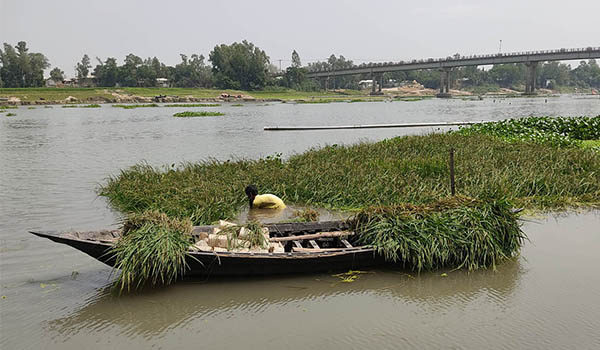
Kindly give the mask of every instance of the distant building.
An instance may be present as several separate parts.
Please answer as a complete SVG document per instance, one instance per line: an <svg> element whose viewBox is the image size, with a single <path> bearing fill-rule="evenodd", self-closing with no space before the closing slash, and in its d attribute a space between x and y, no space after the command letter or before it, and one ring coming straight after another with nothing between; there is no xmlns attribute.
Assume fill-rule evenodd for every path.
<svg viewBox="0 0 600 350"><path fill-rule="evenodd" d="M360 89L364 89L371 88L373 85L373 80L360 80L358 84Z"/></svg>
<svg viewBox="0 0 600 350"><path fill-rule="evenodd" d="M169 80L166 78L156 78L156 85L159 87L169 87Z"/></svg>
<svg viewBox="0 0 600 350"><path fill-rule="evenodd" d="M54 78L47 78L45 81L45 86L48 87L57 87L62 86L63 83L62 80L57 80L59 81L52 79Z"/></svg>

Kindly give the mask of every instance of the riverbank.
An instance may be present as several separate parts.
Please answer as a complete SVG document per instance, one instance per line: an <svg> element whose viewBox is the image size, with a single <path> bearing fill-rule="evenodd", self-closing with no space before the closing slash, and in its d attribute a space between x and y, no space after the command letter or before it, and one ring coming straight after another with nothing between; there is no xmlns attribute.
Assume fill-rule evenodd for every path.
<svg viewBox="0 0 600 350"><path fill-rule="evenodd" d="M183 88L22 88L16 89L0 88L0 104L21 105L43 105L84 103L89 104L116 103L149 103L153 102L168 103L225 102L268 102L272 101L309 103L383 101L392 98L422 98L433 97L437 94L437 90L423 88L421 85L400 88L384 89L384 95L378 96L371 96L369 90L335 90L314 92L294 91L296 90L251 91ZM519 96L519 91L503 89L498 91L488 92L484 94L465 90L450 90L453 95L462 97L486 95L493 96ZM540 90L540 96L546 96L554 92L550 90Z"/></svg>

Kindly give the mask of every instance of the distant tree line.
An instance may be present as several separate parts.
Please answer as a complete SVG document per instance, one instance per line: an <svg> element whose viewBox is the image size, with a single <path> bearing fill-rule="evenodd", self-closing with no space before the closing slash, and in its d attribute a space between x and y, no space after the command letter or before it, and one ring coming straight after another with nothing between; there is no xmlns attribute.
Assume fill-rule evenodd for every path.
<svg viewBox="0 0 600 350"><path fill-rule="evenodd" d="M202 54L181 55L181 63L168 67L156 57L143 59L133 54L127 55L121 66L113 56L105 59L96 58L97 62L94 67L87 53L74 67L81 86L92 85L103 87L154 87L160 84L158 78L164 78L171 87L202 88L213 88L252 90L277 87L308 91L323 89L321 82L307 77L308 72L318 70L335 70L355 67L354 61L333 54L325 61L316 62L303 66L299 54L294 50L291 56L291 66L281 73L271 64L267 53L246 40L229 45L223 44L215 46L208 56L209 65ZM41 53L30 52L25 42L21 41L14 47L5 42L0 52L0 87L35 87L44 86L44 70L50 68L49 60ZM589 87L600 88L600 68L595 60L583 61L575 68L559 62L540 63L536 72L539 87L557 88L562 86ZM451 70L451 82L459 87L469 87L492 86L512 88L523 86L526 73L524 64L499 64L487 70L476 67L462 67ZM440 72L435 70L384 73L384 86L391 81L416 81L428 88L437 89L440 84ZM330 89L358 89L360 80L372 79L370 75L332 76L327 84ZM55 66L50 72L50 77L56 81L63 80L66 74L59 68Z"/></svg>

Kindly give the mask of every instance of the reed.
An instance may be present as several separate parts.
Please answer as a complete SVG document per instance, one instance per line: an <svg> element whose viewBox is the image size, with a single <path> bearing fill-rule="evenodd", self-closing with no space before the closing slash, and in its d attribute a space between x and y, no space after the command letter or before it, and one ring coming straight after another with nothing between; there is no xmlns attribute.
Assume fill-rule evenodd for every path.
<svg viewBox="0 0 600 350"><path fill-rule="evenodd" d="M373 247L389 261L398 262L417 271L438 269L444 267L473 270L490 266L495 269L496 264L511 258L518 253L526 237L522 231L518 222L518 216L511 209L511 203L504 198L477 200L466 197L457 196L440 200L427 205L419 206L405 204L388 207L369 207L356 214L351 221L360 243Z"/></svg>
<svg viewBox="0 0 600 350"><path fill-rule="evenodd" d="M132 214L124 221L121 238L110 251L116 261L114 268L121 271L113 283L113 289L121 293L139 289L148 284L153 286L160 285L168 285L183 275L187 267L185 259L188 248L193 240L191 235L192 225L190 219L181 219L171 218L164 214L157 211L146 211L139 214Z"/></svg>

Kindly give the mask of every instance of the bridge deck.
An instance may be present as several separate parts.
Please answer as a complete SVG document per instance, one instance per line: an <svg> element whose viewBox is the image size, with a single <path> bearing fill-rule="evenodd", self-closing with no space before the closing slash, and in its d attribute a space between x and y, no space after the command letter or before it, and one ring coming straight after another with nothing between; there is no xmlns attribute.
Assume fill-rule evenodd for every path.
<svg viewBox="0 0 600 350"><path fill-rule="evenodd" d="M308 72L307 77L314 78L360 74L378 73L398 71L405 71L425 69L440 69L467 66L492 65L496 64L538 62L549 61L576 60L583 60L600 58L600 47L587 47L589 48L569 49L563 49L543 51L492 54L488 55L479 55L455 58L451 57L439 59L415 60L408 62L400 62L391 64L375 65L363 65L352 68L340 70Z"/></svg>

